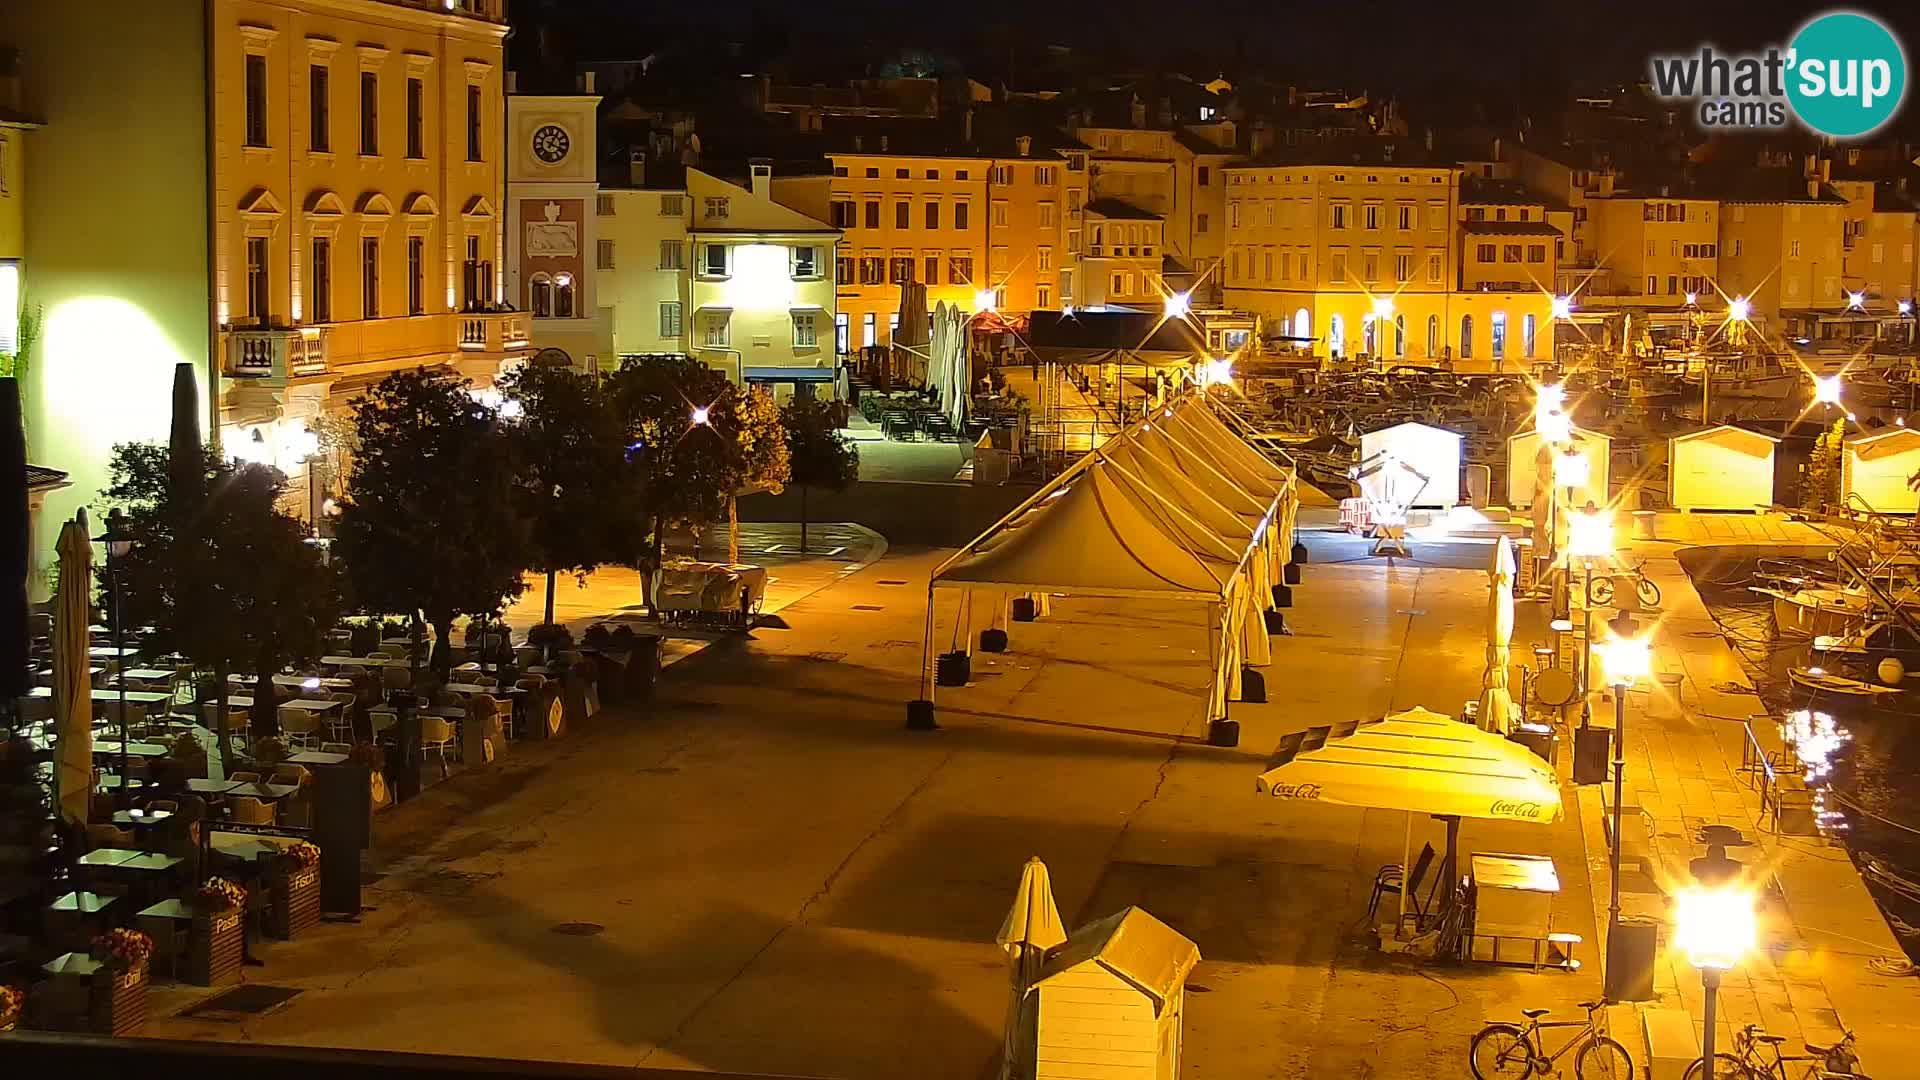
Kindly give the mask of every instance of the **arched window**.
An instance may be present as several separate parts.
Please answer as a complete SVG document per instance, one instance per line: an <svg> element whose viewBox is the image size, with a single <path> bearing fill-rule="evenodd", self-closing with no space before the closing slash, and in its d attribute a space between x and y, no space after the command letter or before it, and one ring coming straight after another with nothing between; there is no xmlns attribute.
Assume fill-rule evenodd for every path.
<svg viewBox="0 0 1920 1080"><path fill-rule="evenodd" d="M1303 307L1296 310L1293 319L1292 335L1297 338L1308 339L1312 337L1310 316L1307 310Z"/></svg>
<svg viewBox="0 0 1920 1080"><path fill-rule="evenodd" d="M1426 348L1428 357L1437 357L1441 351L1439 323L1437 314L1429 316L1427 321Z"/></svg>
<svg viewBox="0 0 1920 1080"><path fill-rule="evenodd" d="M1407 354L1406 329L1406 320L1404 315L1395 315L1394 354L1396 358L1405 358Z"/></svg>
<svg viewBox="0 0 1920 1080"><path fill-rule="evenodd" d="M1497 361L1505 358L1506 332L1506 317L1504 311L1494 311L1490 317L1491 340L1491 354L1493 359Z"/></svg>
<svg viewBox="0 0 1920 1080"><path fill-rule="evenodd" d="M1473 354L1473 321L1471 315L1462 315L1460 327L1460 344L1458 352L1460 358L1465 359L1471 358Z"/></svg>
<svg viewBox="0 0 1920 1080"><path fill-rule="evenodd" d="M1536 357L1536 326L1534 314L1528 313L1523 316L1523 343L1524 355L1530 359Z"/></svg>
<svg viewBox="0 0 1920 1080"><path fill-rule="evenodd" d="M536 317L548 317L552 316L553 300L553 291L551 279L545 273L538 273L531 278L529 289L529 304L532 314Z"/></svg>
<svg viewBox="0 0 1920 1080"><path fill-rule="evenodd" d="M1374 358L1380 355L1376 345L1376 328L1380 320L1375 317L1363 317L1363 354Z"/></svg>
<svg viewBox="0 0 1920 1080"><path fill-rule="evenodd" d="M1344 332L1344 321L1342 315L1335 314L1330 317L1328 338L1329 344L1329 356L1338 357L1342 355L1344 348L1343 336Z"/></svg>
<svg viewBox="0 0 1920 1080"><path fill-rule="evenodd" d="M573 276L564 272L554 278L554 318L571 318L575 316L575 288Z"/></svg>

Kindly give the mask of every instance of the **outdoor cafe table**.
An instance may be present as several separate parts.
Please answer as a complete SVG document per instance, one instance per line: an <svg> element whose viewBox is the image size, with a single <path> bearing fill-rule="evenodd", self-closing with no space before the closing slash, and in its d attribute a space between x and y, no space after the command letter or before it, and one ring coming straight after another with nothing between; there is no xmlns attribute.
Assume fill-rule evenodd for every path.
<svg viewBox="0 0 1920 1080"><path fill-rule="evenodd" d="M470 694L487 694L495 696L508 697L525 692L517 687L505 686L489 686L478 684L452 682L442 685L443 690L455 693Z"/></svg>
<svg viewBox="0 0 1920 1080"><path fill-rule="evenodd" d="M130 757L155 758L165 756L169 750L163 745L154 743L130 742L126 745L126 754ZM96 756L104 755L117 757L121 751L121 744L117 741L96 741L93 746L93 751Z"/></svg>
<svg viewBox="0 0 1920 1080"><path fill-rule="evenodd" d="M139 657L139 649L130 647L94 646L89 649L90 658L97 660L124 660Z"/></svg>
<svg viewBox="0 0 1920 1080"><path fill-rule="evenodd" d="M219 795L228 793L233 787L238 786L239 782L225 779L192 778L188 780L188 789L197 794L204 794Z"/></svg>
<svg viewBox="0 0 1920 1080"><path fill-rule="evenodd" d="M1470 877L1476 891L1473 933L1477 955L1484 940L1495 950L1490 958L1498 960L1497 948L1501 939L1522 941L1532 945L1536 967L1549 935L1552 907L1560 886L1556 867L1551 857L1515 854L1474 853L1469 859Z"/></svg>
<svg viewBox="0 0 1920 1080"><path fill-rule="evenodd" d="M185 861L182 857L159 853L143 853L138 857L115 865L111 869L115 871L132 871L148 873L163 873L177 867Z"/></svg>
<svg viewBox="0 0 1920 1080"><path fill-rule="evenodd" d="M316 687L334 690L353 690L354 684L351 679L336 677L319 677L288 674L278 674L272 677L276 686L300 689ZM257 682L257 676L236 674L229 674L229 683L244 686L254 686Z"/></svg>
<svg viewBox="0 0 1920 1080"><path fill-rule="evenodd" d="M149 811L135 808L115 812L112 819L115 826L149 827L163 823L174 816L172 811L164 810Z"/></svg>
<svg viewBox="0 0 1920 1080"><path fill-rule="evenodd" d="M149 906L136 914L137 919L154 919L190 921L197 915L194 909L178 898L169 898Z"/></svg>
<svg viewBox="0 0 1920 1080"><path fill-rule="evenodd" d="M298 785L291 785L262 782L237 782L227 789L224 794L235 797L250 797L269 802L288 797L296 793L299 789Z"/></svg>
<svg viewBox="0 0 1920 1080"><path fill-rule="evenodd" d="M172 695L162 692L127 689L124 696L129 705L153 705L169 701ZM107 688L95 687L90 690L92 700L97 703L117 703L122 695L118 688ZM45 699L50 701L52 697L52 687L34 687L27 696L34 699Z"/></svg>
<svg viewBox="0 0 1920 1080"><path fill-rule="evenodd" d="M411 662L403 658L392 659L340 656L322 656L319 661L322 666L335 667L350 666L373 667L409 667Z"/></svg>
<svg viewBox="0 0 1920 1080"><path fill-rule="evenodd" d="M286 759L290 764L309 765L335 765L344 763L349 760L349 756L345 754L314 751L305 751L291 755Z"/></svg>
<svg viewBox="0 0 1920 1080"><path fill-rule="evenodd" d="M143 851L108 847L96 849L83 855L76 861L77 865L85 867L113 867L144 855Z"/></svg>
<svg viewBox="0 0 1920 1080"><path fill-rule="evenodd" d="M251 863L261 854L277 854L285 850L286 845L275 842L271 839L250 834L226 832L216 827L209 832L209 846L214 853Z"/></svg>
<svg viewBox="0 0 1920 1080"><path fill-rule="evenodd" d="M280 708L290 708L319 713L324 713L341 707L344 702L328 699L297 698L277 703ZM255 700L251 695L229 695L228 702L230 707L251 708Z"/></svg>
<svg viewBox="0 0 1920 1080"><path fill-rule="evenodd" d="M170 680L176 676L176 671L156 668L133 668L124 672L125 677L131 681L146 681L150 682Z"/></svg>
<svg viewBox="0 0 1920 1080"><path fill-rule="evenodd" d="M81 914L96 914L102 912L114 903L119 897L110 894L104 895L87 891L69 892L57 899L50 906L51 910L65 912L77 912Z"/></svg>

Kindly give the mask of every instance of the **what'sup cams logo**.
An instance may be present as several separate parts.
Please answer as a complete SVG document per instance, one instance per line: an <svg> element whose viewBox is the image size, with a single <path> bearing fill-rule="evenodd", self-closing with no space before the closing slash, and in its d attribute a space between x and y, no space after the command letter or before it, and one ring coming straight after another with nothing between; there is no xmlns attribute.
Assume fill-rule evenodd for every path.
<svg viewBox="0 0 1920 1080"><path fill-rule="evenodd" d="M1870 15L1847 10L1821 14L1800 27L1787 47L1772 46L1759 53L1724 54L1707 44L1694 53L1652 56L1653 91L1662 99L1691 102L1695 119L1703 129L1774 130L1786 127L1791 117L1818 134L1840 139L1864 137L1879 129L1897 114L1906 93L1907 65L1903 45L1884 23Z"/></svg>

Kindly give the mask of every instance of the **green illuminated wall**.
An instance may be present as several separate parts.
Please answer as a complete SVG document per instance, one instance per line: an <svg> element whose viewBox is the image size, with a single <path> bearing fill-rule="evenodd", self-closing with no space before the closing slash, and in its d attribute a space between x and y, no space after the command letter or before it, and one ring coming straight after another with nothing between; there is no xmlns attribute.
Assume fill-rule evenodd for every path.
<svg viewBox="0 0 1920 1080"><path fill-rule="evenodd" d="M50 494L36 526L36 567L48 564L59 527L79 506L95 504L114 443L166 437L173 365L182 360L194 362L204 384L210 345L204 4L184 1L87 0L83 3L0 2L0 40L20 47L26 108L46 121L46 127L28 134L25 289L44 312L43 336L26 388L31 459L71 472L72 487Z"/></svg>

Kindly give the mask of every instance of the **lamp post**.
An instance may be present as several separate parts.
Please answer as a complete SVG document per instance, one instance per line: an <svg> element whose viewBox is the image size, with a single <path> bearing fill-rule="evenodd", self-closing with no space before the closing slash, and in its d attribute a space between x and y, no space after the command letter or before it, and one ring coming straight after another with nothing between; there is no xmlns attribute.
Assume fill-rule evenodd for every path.
<svg viewBox="0 0 1920 1080"><path fill-rule="evenodd" d="M1609 908L1609 941L1619 922L1620 904L1622 799L1624 786L1624 733L1626 692L1649 673L1651 663L1649 638L1634 635L1635 625L1631 615L1622 612L1610 625L1610 636L1601 653L1606 666L1606 676L1614 691L1615 703L1615 726L1613 734L1613 781L1610 903Z"/></svg>
<svg viewBox="0 0 1920 1080"><path fill-rule="evenodd" d="M1686 888L1677 894L1675 901L1675 941L1686 953L1690 962L1701 971L1704 993L1702 1055L1704 1074L1707 1080L1717 1077L1715 1049L1717 998L1722 972L1735 966L1753 944L1757 933L1753 895L1735 882Z"/></svg>
<svg viewBox="0 0 1920 1080"><path fill-rule="evenodd" d="M105 566L109 584L110 624L116 656L115 678L118 688L118 720L120 739L120 772L119 803L124 806L129 804L132 787L128 748L130 734L127 716L127 683L120 585L118 578L120 560L133 549L132 537L126 530L125 517L117 508L106 514L104 533L93 539L103 544L106 555Z"/></svg>
<svg viewBox="0 0 1920 1080"><path fill-rule="evenodd" d="M1611 511L1599 509L1590 498L1581 511L1569 518L1568 559L1580 558L1583 569L1583 648L1579 685L1582 696L1583 720L1587 712L1587 694L1591 691L1590 680L1592 636L1591 573L1594 560L1612 556L1614 549Z"/></svg>

